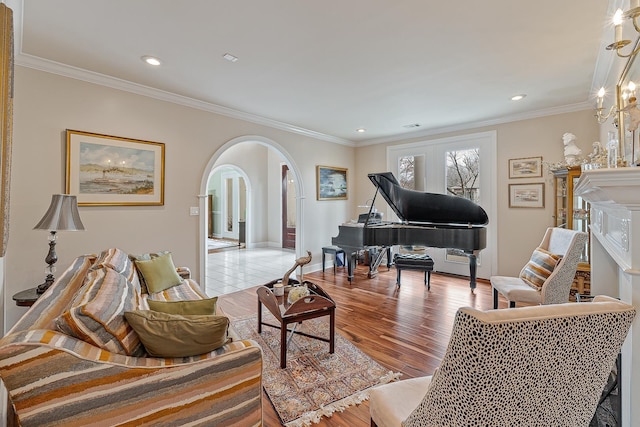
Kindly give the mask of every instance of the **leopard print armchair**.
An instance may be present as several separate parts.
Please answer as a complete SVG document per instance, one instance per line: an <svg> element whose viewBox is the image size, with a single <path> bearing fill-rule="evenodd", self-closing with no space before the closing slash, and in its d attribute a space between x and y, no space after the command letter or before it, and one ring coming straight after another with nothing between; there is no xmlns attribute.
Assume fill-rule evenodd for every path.
<svg viewBox="0 0 640 427"><path fill-rule="evenodd" d="M432 376L399 381L375 388L370 392L370 407L372 426L385 427L532 426L587 426L593 416L608 377L635 315L634 307L609 297L598 296L592 303L569 303L498 310L481 311L462 307L457 313L448 348L440 366Z"/></svg>

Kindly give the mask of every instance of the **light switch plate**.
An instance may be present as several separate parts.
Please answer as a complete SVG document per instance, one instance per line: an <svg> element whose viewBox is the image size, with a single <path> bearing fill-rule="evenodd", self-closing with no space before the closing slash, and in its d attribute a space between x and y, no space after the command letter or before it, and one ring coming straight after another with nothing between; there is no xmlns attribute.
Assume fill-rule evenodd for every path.
<svg viewBox="0 0 640 427"><path fill-rule="evenodd" d="M190 215L193 216L198 216L199 214L199 208L197 207L190 207Z"/></svg>

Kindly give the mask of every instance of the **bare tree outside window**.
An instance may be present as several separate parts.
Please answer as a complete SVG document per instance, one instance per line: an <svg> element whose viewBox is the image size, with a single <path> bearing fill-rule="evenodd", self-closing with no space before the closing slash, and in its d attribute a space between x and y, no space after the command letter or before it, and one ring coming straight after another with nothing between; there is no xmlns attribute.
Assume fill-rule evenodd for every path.
<svg viewBox="0 0 640 427"><path fill-rule="evenodd" d="M479 148L459 151L453 151L447 152L447 169L446 173L447 193L469 199L476 203L479 201Z"/></svg>
<svg viewBox="0 0 640 427"><path fill-rule="evenodd" d="M415 156L405 156L399 158L399 178L400 186L403 188L415 190L416 189L415 180Z"/></svg>
<svg viewBox="0 0 640 427"><path fill-rule="evenodd" d="M446 186L447 194L463 197L477 203L479 202L479 148L456 151L447 152ZM446 254L446 260L455 262L468 263L468 258L462 250L456 249L447 249Z"/></svg>

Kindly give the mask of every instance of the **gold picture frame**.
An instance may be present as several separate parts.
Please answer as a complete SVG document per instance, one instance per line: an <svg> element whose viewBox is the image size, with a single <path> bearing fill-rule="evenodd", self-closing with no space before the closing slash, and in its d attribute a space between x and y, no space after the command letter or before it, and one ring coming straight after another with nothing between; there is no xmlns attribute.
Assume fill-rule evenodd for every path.
<svg viewBox="0 0 640 427"><path fill-rule="evenodd" d="M348 169L344 168L327 166L316 166L316 176L317 200L344 200L348 199Z"/></svg>
<svg viewBox="0 0 640 427"><path fill-rule="evenodd" d="M544 183L530 183L526 184L509 184L509 208L544 208L545 204Z"/></svg>
<svg viewBox="0 0 640 427"><path fill-rule="evenodd" d="M161 143L107 135L71 130L66 130L66 192L77 196L78 206L157 206L164 205L164 151L165 145Z"/></svg>
<svg viewBox="0 0 640 427"><path fill-rule="evenodd" d="M509 179L518 178L529 178L542 177L542 159L541 155L536 157L519 158L513 159L509 159Z"/></svg>
<svg viewBox="0 0 640 427"><path fill-rule="evenodd" d="M0 38L0 151L0 225L0 257L5 257L9 233L9 215L11 152L12 147L13 101L14 60L13 55L13 17L12 10L3 3L0 6L0 19L1 23Z"/></svg>

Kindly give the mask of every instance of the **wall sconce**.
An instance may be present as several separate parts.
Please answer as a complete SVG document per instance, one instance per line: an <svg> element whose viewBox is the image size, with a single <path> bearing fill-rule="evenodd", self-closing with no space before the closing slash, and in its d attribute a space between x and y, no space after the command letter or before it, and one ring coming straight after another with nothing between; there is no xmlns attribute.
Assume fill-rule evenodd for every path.
<svg viewBox="0 0 640 427"><path fill-rule="evenodd" d="M603 86L598 92L597 97L597 101L596 112L595 116L599 124L604 124L615 111L616 113L615 105L612 105L608 112L605 115L603 104L604 100L605 90Z"/></svg>
<svg viewBox="0 0 640 427"><path fill-rule="evenodd" d="M640 33L640 27L638 23L638 18L640 15L640 0L630 0L630 5L631 7L626 13L619 9L615 12L613 19L615 37L614 42L606 47L607 50L615 50L619 57L627 58L636 55L640 51L640 47L627 54L622 54L620 50L632 42L630 41L632 40L622 39L623 21L625 19L631 19L636 30L636 31Z"/></svg>

